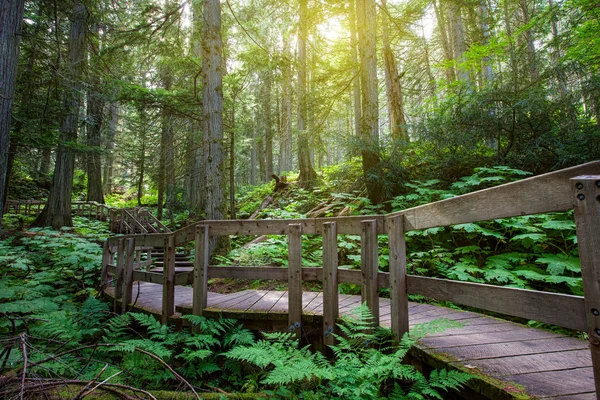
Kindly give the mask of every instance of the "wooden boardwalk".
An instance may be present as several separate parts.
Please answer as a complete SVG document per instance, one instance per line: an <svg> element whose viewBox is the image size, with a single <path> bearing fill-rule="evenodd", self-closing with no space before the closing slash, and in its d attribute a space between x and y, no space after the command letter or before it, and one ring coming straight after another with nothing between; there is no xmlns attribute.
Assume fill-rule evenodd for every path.
<svg viewBox="0 0 600 400"><path fill-rule="evenodd" d="M409 302L409 326L442 318L459 321L464 325L459 328L452 328L443 333L429 335L421 341L415 350L415 356L437 367L447 364L472 373L476 376L468 385L472 391L491 399L536 398L563 400L596 400L593 367L588 342L474 313L436 306ZM287 323L288 293L284 291L246 290L226 295L209 292L206 314L217 313L243 320L252 320L267 315L272 319L281 321L280 327ZM134 282L132 301L136 308L160 315L162 311L162 285L145 282ZM323 293L304 292L302 296L303 320L323 314ZM175 285L176 318L191 311L193 288ZM339 315L349 315L350 311L360 305L361 296L339 295ZM390 300L381 298L380 303L380 324L386 326L391 326ZM113 295L113 288L107 288L108 296ZM266 326L262 320L261 326Z"/></svg>

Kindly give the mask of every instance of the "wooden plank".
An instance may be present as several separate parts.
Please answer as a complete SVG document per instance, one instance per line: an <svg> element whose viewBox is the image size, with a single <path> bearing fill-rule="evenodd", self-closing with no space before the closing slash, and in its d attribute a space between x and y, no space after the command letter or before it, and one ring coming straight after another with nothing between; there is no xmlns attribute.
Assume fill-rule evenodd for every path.
<svg viewBox="0 0 600 400"><path fill-rule="evenodd" d="M408 304L408 298L406 278L406 267L407 263L406 256L406 242L404 230L404 216L400 215L388 220L389 249L389 270L391 309L391 328L398 343L404 334L408 332L409 327Z"/></svg>
<svg viewBox="0 0 600 400"><path fill-rule="evenodd" d="M195 254L193 276L193 286L194 290L192 312L195 315L201 316L208 303L208 277L209 255L209 227L206 225L196 226L195 245Z"/></svg>
<svg viewBox="0 0 600 400"><path fill-rule="evenodd" d="M596 392L600 399L600 174L593 176L580 176L571 180L573 191L574 212L577 230L577 235L582 277L583 283L586 320L586 327L594 369L595 383Z"/></svg>
<svg viewBox="0 0 600 400"><path fill-rule="evenodd" d="M600 161L594 161L589 163L490 188L390 214L386 216L387 221L394 216L402 215L406 217L405 231L424 229L439 226L443 226L524 215L566 210L573 207L572 194L568 181L573 177L586 174L600 174Z"/></svg>
<svg viewBox="0 0 600 400"><path fill-rule="evenodd" d="M586 316L583 297L530 290L440 279L407 275L408 292L473 307L508 315L530 319L576 330L585 330Z"/></svg>
<svg viewBox="0 0 600 400"><path fill-rule="evenodd" d="M212 303L211 308L216 309L228 310L229 309L239 309L243 308L245 310L261 298L263 294L258 294L256 290L246 290L246 291L235 293L229 294L219 299L213 304ZM249 299L253 299L248 306L242 307L238 305L242 304L247 304L249 301Z"/></svg>
<svg viewBox="0 0 600 400"><path fill-rule="evenodd" d="M454 365L465 365L469 368L475 367L487 374L495 376L499 376L523 374L553 371L568 369L588 367L592 367L592 361L588 350L576 350L565 352L555 352L516 356L500 358L473 360L451 363Z"/></svg>
<svg viewBox="0 0 600 400"><path fill-rule="evenodd" d="M287 313L289 300L288 297L288 292L286 291L285 290L281 296L271 308L268 312L277 313Z"/></svg>
<svg viewBox="0 0 600 400"><path fill-rule="evenodd" d="M306 307L317 297L319 293L317 292L303 292L302 302L303 312L306 312Z"/></svg>
<svg viewBox="0 0 600 400"><path fill-rule="evenodd" d="M299 339L301 335L302 297L302 224L289 224L288 245L288 323L291 331L295 332Z"/></svg>
<svg viewBox="0 0 600 400"><path fill-rule="evenodd" d="M281 298L288 292L280 291L267 291L258 301L254 302L251 306L246 309L246 311L257 312L270 312L276 303L281 300ZM295 329L298 331L301 329Z"/></svg>
<svg viewBox="0 0 600 400"><path fill-rule="evenodd" d="M511 343L534 339L560 338L561 336L551 332L543 331L532 328L523 328L510 331L481 334L477 334L466 336L448 336L431 338L427 336L420 341L427 346L433 348L457 346L477 345L482 344Z"/></svg>
<svg viewBox="0 0 600 400"><path fill-rule="evenodd" d="M322 307L323 300L323 296L322 292L318 292L316 296L314 296L312 300L304 307L304 313L309 314L315 314L316 312L315 310Z"/></svg>
<svg viewBox="0 0 600 400"><path fill-rule="evenodd" d="M174 284L175 262L175 249L176 251L174 236L170 235L164 241L164 253L165 261L163 273L162 319L161 320L163 324L167 324L169 316L171 316L175 311L175 306L174 297L175 293Z"/></svg>
<svg viewBox="0 0 600 400"><path fill-rule="evenodd" d="M346 298L340 300L339 307L339 313L342 314L347 315L351 312L350 311L360 306L361 304L361 296L355 295L350 295Z"/></svg>
<svg viewBox="0 0 600 400"><path fill-rule="evenodd" d="M134 260L135 250L135 239L131 238L125 240L126 254L126 259L124 267L124 274L122 296L121 309L121 313L124 314L127 310L127 306L131 303L132 299L133 279Z"/></svg>
<svg viewBox="0 0 600 400"><path fill-rule="evenodd" d="M527 388L527 392L531 395L536 396L548 396L571 395L588 392L590 388L594 387L592 366L587 368L580 368L527 374L511 375L504 376L504 379L523 385Z"/></svg>
<svg viewBox="0 0 600 400"><path fill-rule="evenodd" d="M474 360L488 358L515 356L529 354L535 354L547 352L576 350L583 349L588 350L588 344L584 341L568 337L560 337L556 338L534 339L517 342L489 343L476 345L469 345L441 347L437 347L435 353L447 354L453 357L465 360Z"/></svg>
<svg viewBox="0 0 600 400"><path fill-rule="evenodd" d="M595 392L589 392L587 393L579 393L574 395L558 396L547 397L545 396L539 398L542 399L563 400L598 400L597 396L596 396Z"/></svg>
<svg viewBox="0 0 600 400"><path fill-rule="evenodd" d="M338 258L337 231L335 222L328 222L324 224L322 240L323 240L323 333L324 344L329 345L334 345L334 338L332 334L335 330L335 322L338 317L339 304L337 271L338 267Z"/></svg>

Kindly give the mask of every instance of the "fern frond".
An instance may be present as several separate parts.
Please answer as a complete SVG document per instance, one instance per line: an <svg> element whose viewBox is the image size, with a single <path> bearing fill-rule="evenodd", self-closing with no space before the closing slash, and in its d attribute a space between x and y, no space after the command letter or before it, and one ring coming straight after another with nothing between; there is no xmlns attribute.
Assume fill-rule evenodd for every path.
<svg viewBox="0 0 600 400"><path fill-rule="evenodd" d="M142 326L147 329L149 337L156 340L165 340L171 332L171 330L168 325L164 325L155 319L152 315L141 313L129 313L133 319L139 323Z"/></svg>

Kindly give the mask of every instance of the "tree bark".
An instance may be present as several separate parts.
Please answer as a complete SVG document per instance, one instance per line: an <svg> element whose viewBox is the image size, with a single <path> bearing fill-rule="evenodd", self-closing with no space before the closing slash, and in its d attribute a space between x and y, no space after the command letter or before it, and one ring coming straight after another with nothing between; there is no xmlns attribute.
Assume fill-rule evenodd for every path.
<svg viewBox="0 0 600 400"><path fill-rule="evenodd" d="M449 84L456 80L456 76L454 68L451 64L453 58L452 49L448 38L448 34L446 30L446 21L445 16L443 12L441 3L438 5L438 0L434 0L433 3L435 13L438 24L442 46L445 61L447 65L445 69L446 79Z"/></svg>
<svg viewBox="0 0 600 400"><path fill-rule="evenodd" d="M203 6L204 14L202 55L203 67L203 95L202 99L203 117L205 186L206 200L205 208L207 219L212 220L224 219L226 205L224 193L225 184L223 148L223 118L222 57L223 45L221 33L221 8L219 0L204 0ZM210 242L210 254L217 247L217 237L212 236Z"/></svg>
<svg viewBox="0 0 600 400"><path fill-rule="evenodd" d="M289 48L289 40L286 36L284 39L283 49L284 57L282 69L283 88L282 103L282 118L281 147L280 173L286 171L291 171L293 167L292 164L292 88L292 78Z"/></svg>
<svg viewBox="0 0 600 400"><path fill-rule="evenodd" d="M269 70L265 72L264 85L264 101L265 123L265 175L264 179L268 182L270 180L273 173L273 139L272 126L271 103L271 85L272 87L271 71Z"/></svg>
<svg viewBox="0 0 600 400"><path fill-rule="evenodd" d="M23 22L24 4L24 0L0 0L0 73L2 77L0 80L0 228L2 228L2 219L4 212L5 204L9 145L10 141L10 131L12 116L13 101L16 85L17 70L19 55L19 47Z"/></svg>
<svg viewBox="0 0 600 400"><path fill-rule="evenodd" d="M525 30L525 35L527 54L530 82L537 82L539 78L539 72L537 66L534 41L532 30L529 28ZM526 0L520 0L519 3L523 16L523 20L525 26L530 22L530 16Z"/></svg>
<svg viewBox="0 0 600 400"><path fill-rule="evenodd" d="M351 62L354 67L352 70L355 76L353 77L352 86L352 95L354 115L354 129L356 137L361 137L361 102L360 81L359 76L360 70L360 66L358 58L358 44L357 37L355 0L349 0L349 15L350 37L350 52Z"/></svg>
<svg viewBox="0 0 600 400"><path fill-rule="evenodd" d="M95 69L90 71L90 85L87 94L87 122L86 126L87 142L87 156L86 160L88 177L87 190L87 200L104 204L102 181L101 150L102 138L101 134L102 130L104 106L104 98L102 93L100 93L100 78L97 70L100 65L94 65ZM94 37L92 42L97 44L95 53L98 54L92 58L96 64L100 63L99 57L99 36L100 32L98 24L94 28Z"/></svg>
<svg viewBox="0 0 600 400"><path fill-rule="evenodd" d="M77 140L77 135L81 100L82 84L81 80L86 63L85 52L85 40L87 29L87 18L88 14L86 6L76 1L74 5L69 40L69 61L64 84L64 108L66 115L61 127L61 139L57 151L53 181L46 205L39 216L34 222L33 226L50 226L54 229L59 229L64 226L72 226L71 205L75 156L75 147Z"/></svg>
<svg viewBox="0 0 600 400"><path fill-rule="evenodd" d="M401 77L398 73L398 70L394 54L391 48L389 33L389 17L386 0L381 0L382 20L383 25L382 30L383 57L384 61L387 93L389 114L390 130L391 137L394 144L394 149L396 150L405 146L409 139L405 128L406 123L403 105L403 95L400 81Z"/></svg>
<svg viewBox="0 0 600 400"><path fill-rule="evenodd" d="M368 196L373 204L379 204L383 199L383 189L378 177L379 159L378 100L377 63L376 44L376 7L375 0L357 0L358 37L361 66L362 109L361 128L363 178L366 184Z"/></svg>
<svg viewBox="0 0 600 400"><path fill-rule="evenodd" d="M454 58L456 65L457 75L459 80L466 84L470 84L470 78L469 71L463 64L465 60L464 55L466 48L464 29L460 4L454 1L450 2L448 15L453 36L454 54Z"/></svg>
<svg viewBox="0 0 600 400"><path fill-rule="evenodd" d="M106 131L106 140L105 157L103 177L104 187L104 194L112 194L113 190L113 182L114 154L119 114L118 104L114 101L109 104L109 119L108 128Z"/></svg>
<svg viewBox="0 0 600 400"><path fill-rule="evenodd" d="M298 118L297 122L298 134L298 154L300 174L299 175L299 182L300 186L307 188L312 186L317 181L317 175L313 168L310 157L308 134L306 130L307 114L307 50L308 28L308 0L300 0L298 43Z"/></svg>

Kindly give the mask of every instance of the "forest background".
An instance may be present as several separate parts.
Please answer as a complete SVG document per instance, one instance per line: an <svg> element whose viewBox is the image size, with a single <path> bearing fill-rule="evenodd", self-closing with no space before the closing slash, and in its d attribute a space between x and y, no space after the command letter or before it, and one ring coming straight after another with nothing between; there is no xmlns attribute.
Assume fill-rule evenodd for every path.
<svg viewBox="0 0 600 400"><path fill-rule="evenodd" d="M50 197L37 225L70 226L70 199L104 202L116 194L142 205L156 205L161 218L165 209L172 213L188 213L191 218L237 218L236 194L243 194L247 186L269 181L272 174L298 180L300 186L312 191L329 168L335 177L324 185L336 192L348 193L389 209L392 198L415 190L407 185L413 180L439 179L446 186L479 167L505 165L537 174L598 158L600 151L599 4L596 0L540 1L326 1L145 1L10 1L3 1L3 46L2 58L3 70L19 74L4 74L1 123L2 199ZM10 77L17 77L11 96ZM9 36L11 28L22 34Z"/></svg>

